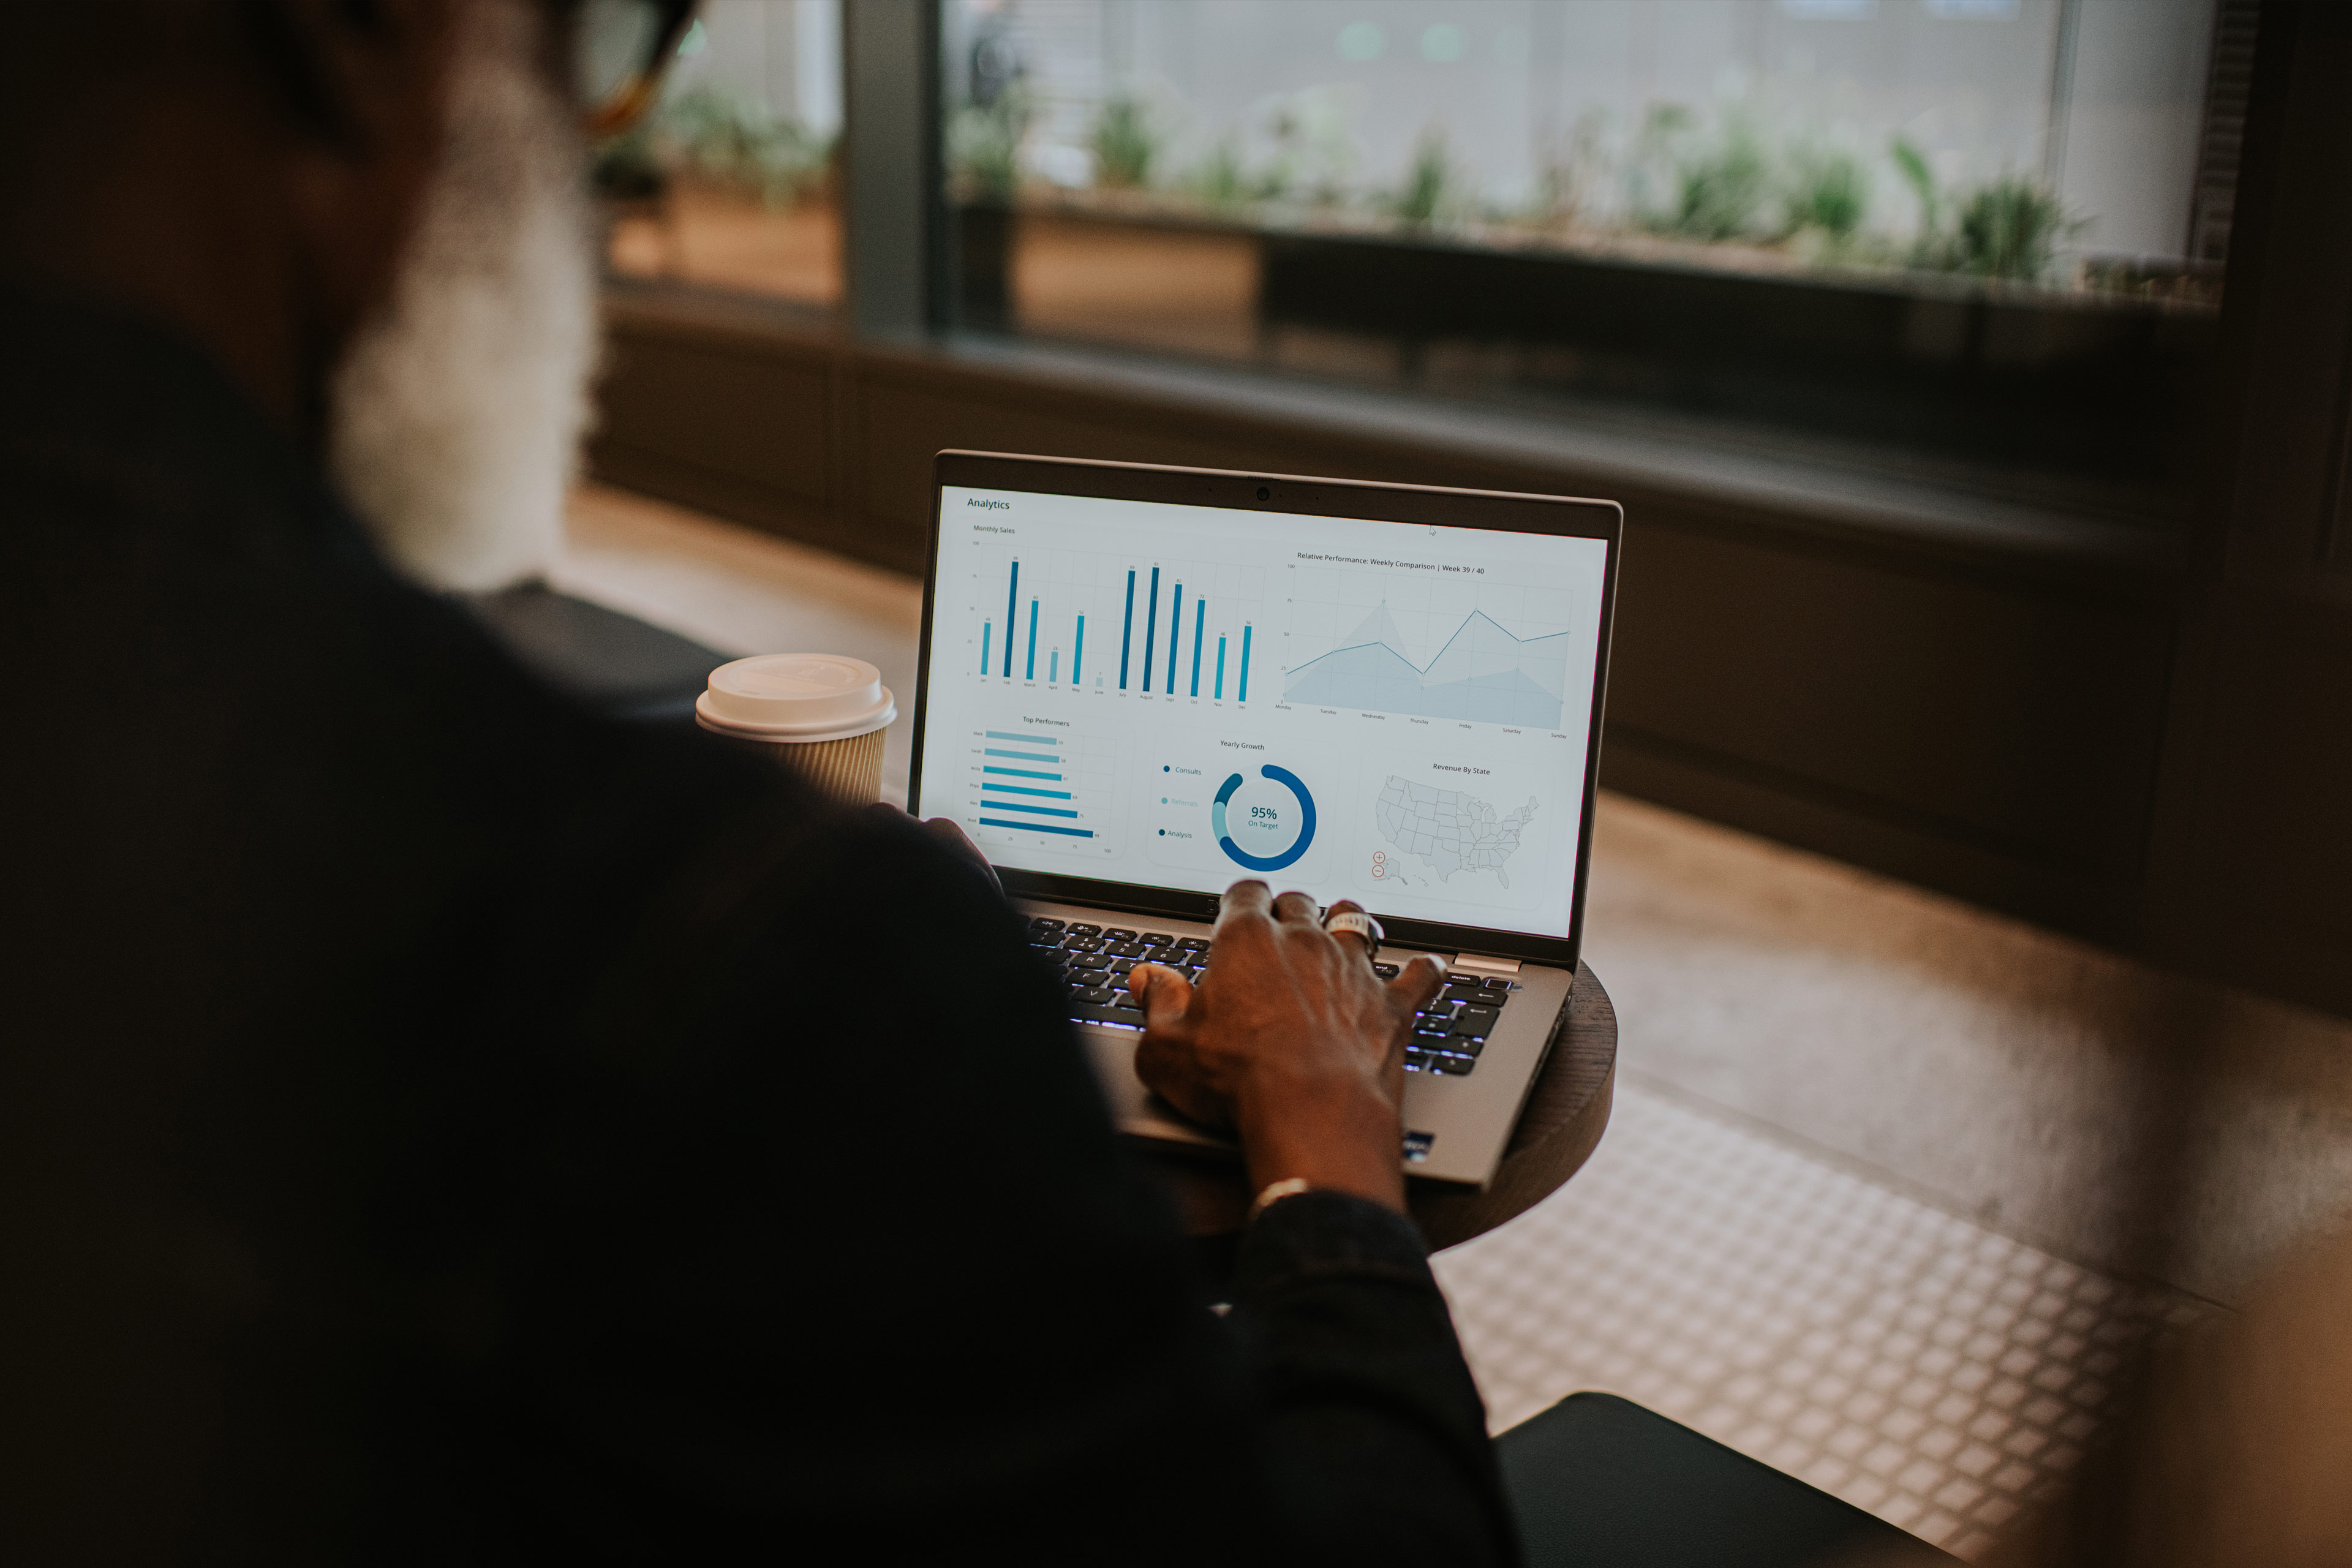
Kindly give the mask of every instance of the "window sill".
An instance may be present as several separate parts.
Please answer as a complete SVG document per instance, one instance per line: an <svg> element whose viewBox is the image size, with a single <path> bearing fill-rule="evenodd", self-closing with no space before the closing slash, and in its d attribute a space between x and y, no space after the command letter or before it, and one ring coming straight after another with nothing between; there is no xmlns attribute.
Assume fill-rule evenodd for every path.
<svg viewBox="0 0 2352 1568"><path fill-rule="evenodd" d="M2180 573L2188 522L2179 497L2124 492L2085 481L2057 481L1738 426L1577 406L1559 413L1385 388L1353 387L1249 368L1185 362L1112 350L974 332L896 339L852 338L835 311L628 279L607 284L607 316L622 342L683 332L710 348L856 363L867 375L998 379L1059 398L1152 410L1184 419L1294 429L1314 449L1334 442L1398 453L1401 471L1419 478L1433 459L1463 477L1450 482L1581 491L1625 501L1637 524L1644 500L1670 500L1679 514L1717 513L1727 526L1766 527L2035 573L2163 582Z"/></svg>

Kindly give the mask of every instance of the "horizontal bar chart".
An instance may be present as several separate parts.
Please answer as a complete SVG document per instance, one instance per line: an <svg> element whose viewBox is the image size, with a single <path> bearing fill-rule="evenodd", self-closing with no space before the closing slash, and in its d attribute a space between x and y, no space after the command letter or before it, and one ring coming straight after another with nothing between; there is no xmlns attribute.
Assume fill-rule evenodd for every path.
<svg viewBox="0 0 2352 1568"><path fill-rule="evenodd" d="M1065 853L1096 857L1108 852L1106 831L1112 826L1116 746L1109 739L1051 720L1031 720L1004 713L992 716L999 727L968 731L971 751L965 821L980 828L1046 837L1028 841L1032 850L1058 847ZM994 833L980 834L982 844L1005 842ZM1015 726L1029 723L1053 730L1045 734Z"/></svg>

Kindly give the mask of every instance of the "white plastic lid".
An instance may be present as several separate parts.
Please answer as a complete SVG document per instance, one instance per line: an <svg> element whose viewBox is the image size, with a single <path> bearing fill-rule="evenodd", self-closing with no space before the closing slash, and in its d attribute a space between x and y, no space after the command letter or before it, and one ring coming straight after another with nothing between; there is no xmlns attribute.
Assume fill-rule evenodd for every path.
<svg viewBox="0 0 2352 1568"><path fill-rule="evenodd" d="M704 729L741 738L782 742L808 743L855 737L883 728L898 717L894 699L873 665L850 657L823 654L778 654L746 658L721 666L709 674L707 689L696 701L697 721Z"/></svg>

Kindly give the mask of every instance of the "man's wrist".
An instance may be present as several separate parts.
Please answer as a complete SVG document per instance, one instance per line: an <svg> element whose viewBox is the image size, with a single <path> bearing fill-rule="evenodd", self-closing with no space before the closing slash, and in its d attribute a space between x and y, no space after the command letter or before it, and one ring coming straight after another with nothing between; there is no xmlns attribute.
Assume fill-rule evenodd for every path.
<svg viewBox="0 0 2352 1568"><path fill-rule="evenodd" d="M1244 1225L1252 1224L1270 1206L1283 1199L1317 1190L1309 1181L1301 1177L1292 1177L1276 1181L1266 1184L1257 1194L1244 1218Z"/></svg>
<svg viewBox="0 0 2352 1568"><path fill-rule="evenodd" d="M1331 1099L1272 1107L1244 1107L1237 1122L1254 1191L1263 1193L1276 1184L1298 1179L1317 1190L1339 1192L1364 1197L1402 1213L1404 1192L1401 1149L1402 1125L1397 1109L1383 1097L1367 1092L1344 1098L1353 1103L1335 1103Z"/></svg>

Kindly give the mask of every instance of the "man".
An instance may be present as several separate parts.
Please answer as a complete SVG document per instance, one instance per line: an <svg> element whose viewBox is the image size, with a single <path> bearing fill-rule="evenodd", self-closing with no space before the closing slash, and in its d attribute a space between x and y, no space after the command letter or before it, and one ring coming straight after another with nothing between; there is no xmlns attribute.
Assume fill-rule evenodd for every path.
<svg viewBox="0 0 2352 1568"><path fill-rule="evenodd" d="M831 813L794 781L706 739L604 724L533 683L459 609L383 564L453 584L498 582L543 553L581 409L590 294L564 8L538 0L83 0L12 18L0 424L0 606L8 869L0 904L0 1556L11 1563L1000 1555L1029 1561L1510 1560L1516 1553L1473 1387L1408 1221L1397 1166L1402 1020L1436 982L1425 966L1387 986L1296 897L1234 889L1207 982L1145 974L1147 1071L1181 1106L1235 1124L1267 1205L1244 1244L1227 1317L1208 1310L1165 1207L1110 1130L1054 993L984 872L902 819Z"/></svg>

